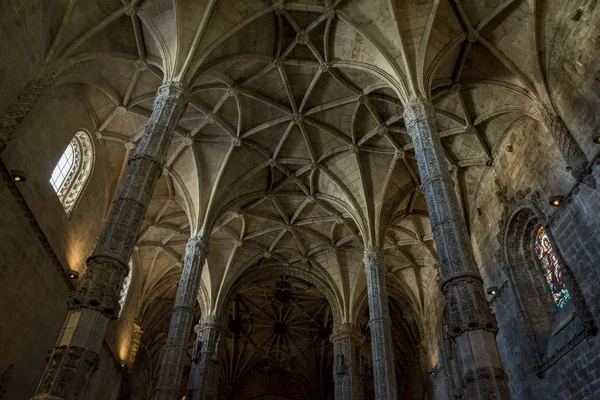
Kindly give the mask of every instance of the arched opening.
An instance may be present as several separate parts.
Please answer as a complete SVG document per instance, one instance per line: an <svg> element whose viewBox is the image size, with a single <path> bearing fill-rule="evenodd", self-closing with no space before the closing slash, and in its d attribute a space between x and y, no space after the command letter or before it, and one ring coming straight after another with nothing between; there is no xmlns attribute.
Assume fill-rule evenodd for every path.
<svg viewBox="0 0 600 400"><path fill-rule="evenodd" d="M83 131L79 131L74 136L61 156L52 173L49 181L64 208L66 213L70 216L80 196L91 173L94 157L91 139L87 133Z"/></svg>
<svg viewBox="0 0 600 400"><path fill-rule="evenodd" d="M221 386L219 392L219 399L246 399L265 398L297 400L309 398L318 399L333 399L333 347L329 339L333 329L333 314L327 298L316 286L300 278L284 275L261 278L245 285L234 293L227 310L228 335L221 356Z"/></svg>
<svg viewBox="0 0 600 400"><path fill-rule="evenodd" d="M423 367L426 363L426 350L423 346L422 333L419 317L414 313L409 301L405 296L396 296L388 296L389 301L390 315L392 322L392 334L395 366L398 385L398 399L421 400L426 398L429 391L428 379ZM369 322L369 310L366 306L360 318L361 333L367 338L361 347L360 352L363 365L362 370L364 381L364 396L365 400L374 399L374 387L372 361L371 336Z"/></svg>
<svg viewBox="0 0 600 400"><path fill-rule="evenodd" d="M551 244L544 227L540 226L535 238L534 251L541 268L556 307L560 309L564 308L570 300L570 295L564 281L563 276L557 256Z"/></svg>

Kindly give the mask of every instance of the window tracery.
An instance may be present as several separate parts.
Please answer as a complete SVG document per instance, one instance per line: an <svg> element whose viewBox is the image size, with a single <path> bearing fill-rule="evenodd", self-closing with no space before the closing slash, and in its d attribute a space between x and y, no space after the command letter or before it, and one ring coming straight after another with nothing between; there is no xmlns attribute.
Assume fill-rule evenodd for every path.
<svg viewBox="0 0 600 400"><path fill-rule="evenodd" d="M79 197L91 172L93 161L93 150L91 140L89 136L86 132L80 131L76 133L63 153L53 171L49 181L61 202L66 213L70 216Z"/></svg>
<svg viewBox="0 0 600 400"><path fill-rule="evenodd" d="M546 233L543 227L540 227L537 233L534 246L534 250L537 258L542 266L545 280L551 292L555 305L559 308L563 308L570 298L569 292L565 285L561 269L557 257Z"/></svg>

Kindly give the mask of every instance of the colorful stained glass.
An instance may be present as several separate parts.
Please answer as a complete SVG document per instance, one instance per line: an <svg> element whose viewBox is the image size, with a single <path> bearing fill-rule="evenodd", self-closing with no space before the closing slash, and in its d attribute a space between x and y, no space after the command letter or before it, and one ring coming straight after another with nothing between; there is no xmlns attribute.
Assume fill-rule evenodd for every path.
<svg viewBox="0 0 600 400"><path fill-rule="evenodd" d="M562 274L558 260L550 243L547 235L543 227L538 230L534 248L536 255L542 266L546 280L551 292L555 303L558 308L563 308L569 299L570 297L569 293L564 283Z"/></svg>

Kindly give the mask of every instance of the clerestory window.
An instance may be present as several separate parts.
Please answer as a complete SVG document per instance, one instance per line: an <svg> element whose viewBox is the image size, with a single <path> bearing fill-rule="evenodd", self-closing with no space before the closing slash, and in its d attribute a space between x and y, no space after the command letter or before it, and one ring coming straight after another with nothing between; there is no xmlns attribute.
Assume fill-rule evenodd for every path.
<svg viewBox="0 0 600 400"><path fill-rule="evenodd" d="M86 132L80 131L76 133L63 153L53 171L49 181L61 202L66 213L70 216L78 199L79 198L90 175L93 163L93 149L90 137Z"/></svg>

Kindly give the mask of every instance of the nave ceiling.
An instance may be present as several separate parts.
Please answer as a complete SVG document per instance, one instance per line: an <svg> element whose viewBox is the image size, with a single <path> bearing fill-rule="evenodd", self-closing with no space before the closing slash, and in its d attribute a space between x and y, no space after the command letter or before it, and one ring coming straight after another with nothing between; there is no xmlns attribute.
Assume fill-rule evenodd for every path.
<svg viewBox="0 0 600 400"><path fill-rule="evenodd" d="M55 86L70 86L86 107L94 124L97 150L109 167L107 209L152 109L154 94L163 81L182 80L189 88L189 106L179 124L140 235L135 256L135 271L142 288L136 306L139 317L153 301L172 294L179 277L185 244L190 234L210 235L209 259L203 273L200 300L202 313L226 312L237 281L258 270L280 268L314 273L330 293L328 299L338 322L359 319L366 284L361 262L364 248L383 247L392 278L423 316L438 307L436 254L412 144L403 122L403 106L412 96L429 96L436 107L436 120L467 224L474 214L479 182L491 167L506 132L527 119L540 129L541 107L553 108L562 100L550 96L552 85L563 84L557 76L573 35L569 29L574 9L583 9L582 34L593 31L595 2L520 0L391 0L387 1L327 0L274 1L261 0L87 1L39 1L38 22L28 33L44 39L39 77L57 74ZM593 54L579 61L586 68L593 64ZM573 132L581 143L586 132Z"/></svg>

